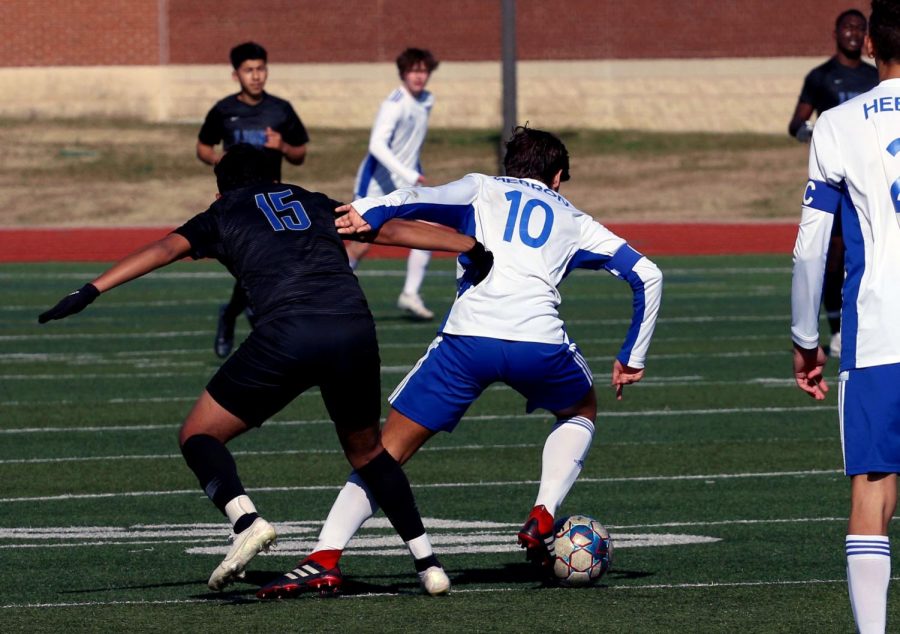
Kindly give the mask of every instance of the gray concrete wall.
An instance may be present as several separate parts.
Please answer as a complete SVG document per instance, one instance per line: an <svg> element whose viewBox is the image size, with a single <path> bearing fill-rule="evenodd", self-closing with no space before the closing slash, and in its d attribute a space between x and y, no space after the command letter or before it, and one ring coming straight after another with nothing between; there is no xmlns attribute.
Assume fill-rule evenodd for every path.
<svg viewBox="0 0 900 634"><path fill-rule="evenodd" d="M704 60L615 60L518 63L519 121L550 129L575 128L784 133L806 73L825 58L748 58ZM214 102L238 88L227 65L203 65L0 68L0 116L12 118L67 118L120 117L154 121L200 121ZM389 63L353 64L274 64L270 67L269 92L290 100L308 127L368 128L381 101L398 82L395 67ZM494 128L501 126L500 64L496 62L445 62L433 76L430 88L438 99L431 118L433 127Z"/></svg>

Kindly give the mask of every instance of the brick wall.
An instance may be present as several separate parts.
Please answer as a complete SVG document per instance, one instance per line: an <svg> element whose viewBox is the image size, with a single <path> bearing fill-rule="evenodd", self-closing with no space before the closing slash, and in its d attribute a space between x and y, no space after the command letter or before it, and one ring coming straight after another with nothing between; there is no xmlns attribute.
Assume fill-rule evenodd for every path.
<svg viewBox="0 0 900 634"><path fill-rule="evenodd" d="M0 5L0 67L35 66L153 65L166 58L173 64L222 64L232 44L251 38L267 46L274 63L376 62L392 60L404 46L430 46L441 59L460 61L496 60L500 52L500 0L315 0L1 0ZM807 56L828 55L833 49L832 34L834 17L849 4L844 0L627 0L518 0L518 47L520 59L634 59ZM158 30L160 8L164 14L162 35ZM867 12L867 2L856 4Z"/></svg>
<svg viewBox="0 0 900 634"><path fill-rule="evenodd" d="M85 66L119 64L126 65L157 64L159 60L158 5L160 0L0 0L0 66L11 67L42 66Z"/></svg>

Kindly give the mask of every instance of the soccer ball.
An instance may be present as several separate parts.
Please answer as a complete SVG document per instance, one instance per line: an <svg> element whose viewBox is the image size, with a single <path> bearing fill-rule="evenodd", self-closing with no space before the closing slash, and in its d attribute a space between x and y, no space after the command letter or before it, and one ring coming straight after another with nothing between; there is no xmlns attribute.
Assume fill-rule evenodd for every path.
<svg viewBox="0 0 900 634"><path fill-rule="evenodd" d="M597 581L611 566L613 547L608 530L595 519L582 515L573 515L557 520L554 527L554 554L552 568L553 574L561 585L569 587L587 586Z"/></svg>

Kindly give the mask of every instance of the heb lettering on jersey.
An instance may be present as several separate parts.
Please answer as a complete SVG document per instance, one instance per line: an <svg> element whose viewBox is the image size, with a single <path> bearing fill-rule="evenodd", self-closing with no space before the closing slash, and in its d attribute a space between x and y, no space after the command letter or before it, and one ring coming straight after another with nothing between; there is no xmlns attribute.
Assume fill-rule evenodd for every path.
<svg viewBox="0 0 900 634"><path fill-rule="evenodd" d="M828 213L834 214L840 205L841 197L841 189L826 182L813 180L809 180L804 193L803 202L803 206L819 210Z"/></svg>
<svg viewBox="0 0 900 634"><path fill-rule="evenodd" d="M900 96L886 96L884 97L877 98L867 103L863 103L864 115L867 120L870 114L876 114L886 112L891 112L900 111Z"/></svg>
<svg viewBox="0 0 900 634"><path fill-rule="evenodd" d="M507 183L525 186L546 194L552 197L562 204L567 207L571 206L569 202L557 192L541 184L527 180L512 177L496 176L495 175L494 180Z"/></svg>
<svg viewBox="0 0 900 634"><path fill-rule="evenodd" d="M265 129L238 129L234 130L235 144L244 143L257 147L264 147L267 139Z"/></svg>

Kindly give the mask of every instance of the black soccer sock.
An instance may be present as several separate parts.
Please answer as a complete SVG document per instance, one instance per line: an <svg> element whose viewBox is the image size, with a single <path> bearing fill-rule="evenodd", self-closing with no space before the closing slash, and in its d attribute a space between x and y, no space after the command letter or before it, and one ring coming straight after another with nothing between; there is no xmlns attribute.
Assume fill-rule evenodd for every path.
<svg viewBox="0 0 900 634"><path fill-rule="evenodd" d="M246 513L239 518L234 524L233 530L235 534L239 534L251 526L254 521L259 517L258 513L253 512L251 513Z"/></svg>
<svg viewBox="0 0 900 634"><path fill-rule="evenodd" d="M436 556L433 554L425 558L419 559L415 559L414 562L415 568L417 572L423 572L429 568L434 566L441 567L440 563Z"/></svg>
<svg viewBox="0 0 900 634"><path fill-rule="evenodd" d="M421 536L425 531L408 480L399 464L385 449L366 465L356 470L370 491L374 500L384 512L399 535L406 542Z"/></svg>
<svg viewBox="0 0 900 634"><path fill-rule="evenodd" d="M844 274L842 269L834 271L826 271L825 275L823 291L823 304L825 308L830 329L832 334L840 331L840 314L842 306L842 286L844 279Z"/></svg>
<svg viewBox="0 0 900 634"><path fill-rule="evenodd" d="M240 495L244 495L245 491L238 475L236 465L232 456L223 443L208 435L201 434L189 437L180 448L189 468L193 471L202 487L210 499L220 511L225 515L225 505L231 500Z"/></svg>

